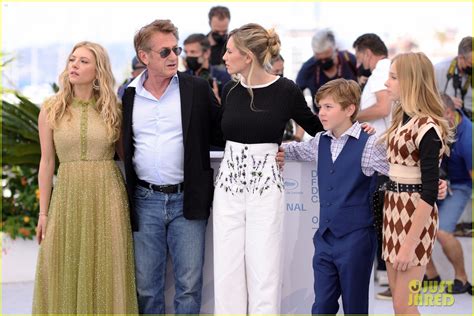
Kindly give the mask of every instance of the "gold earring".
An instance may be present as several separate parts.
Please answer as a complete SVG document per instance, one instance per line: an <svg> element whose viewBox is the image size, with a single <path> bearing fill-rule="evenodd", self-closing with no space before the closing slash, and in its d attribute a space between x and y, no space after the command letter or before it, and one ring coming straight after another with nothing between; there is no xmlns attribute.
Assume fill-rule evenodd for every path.
<svg viewBox="0 0 474 316"><path fill-rule="evenodd" d="M92 88L95 90L99 90L100 88L99 84L99 80L97 78L95 79L94 80L92 84Z"/></svg>

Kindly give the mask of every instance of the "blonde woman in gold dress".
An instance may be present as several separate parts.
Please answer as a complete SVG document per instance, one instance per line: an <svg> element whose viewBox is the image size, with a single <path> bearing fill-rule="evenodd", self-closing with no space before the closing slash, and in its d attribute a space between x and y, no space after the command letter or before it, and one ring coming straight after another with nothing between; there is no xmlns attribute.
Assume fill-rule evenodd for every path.
<svg viewBox="0 0 474 316"><path fill-rule="evenodd" d="M33 305L33 314L69 313L76 314L137 314L137 309L132 242L127 199L122 176L114 161L115 144L119 137L121 118L121 110L113 90L114 81L107 52L99 45L88 41L76 44L68 57L67 66L60 76L60 91L42 106L39 116L39 129L41 148L41 158L39 172L40 202L40 216L37 228L37 239L41 245L38 258ZM52 191L56 154L60 162L56 182Z"/></svg>

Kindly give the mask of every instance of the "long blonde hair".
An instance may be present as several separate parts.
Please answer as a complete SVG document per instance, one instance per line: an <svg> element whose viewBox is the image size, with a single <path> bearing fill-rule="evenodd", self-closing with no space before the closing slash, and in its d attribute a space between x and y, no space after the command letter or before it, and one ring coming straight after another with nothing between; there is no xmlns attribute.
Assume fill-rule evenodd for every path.
<svg viewBox="0 0 474 316"><path fill-rule="evenodd" d="M243 54L247 54L254 57L250 67L249 73L246 84L249 86L248 91L251 97L251 101L250 106L252 110L256 110L253 103L254 96L251 87L250 89L252 75L255 67L254 62L256 62L267 71L271 71L271 60L279 55L281 43L278 34L272 29L266 30L261 25L254 23L250 23L230 32L229 37L232 37L236 48ZM229 92L230 93L237 85L236 83Z"/></svg>
<svg viewBox="0 0 474 316"><path fill-rule="evenodd" d="M394 132L402 121L404 112L409 116L430 117L436 121L439 125L441 133L441 140L443 144L443 152L449 155L449 148L447 145L453 141L453 131L449 126L447 121L444 117L444 107L435 81L434 68L431 62L424 53L408 53L400 54L393 58L392 64L395 64L399 85L400 97L399 104L393 109L392 118L392 124L382 136L382 139L388 141L390 134Z"/></svg>
<svg viewBox="0 0 474 316"><path fill-rule="evenodd" d="M118 140L120 133L120 128L122 117L121 108L114 91L114 87L115 81L112 72L109 58L107 53L101 45L86 41L76 43L68 57L65 68L59 77L59 90L57 94L45 102L47 113L47 118L53 129L64 116L69 114L69 107L73 101L73 86L70 82L68 68L69 59L75 50L81 47L89 49L95 57L96 75L95 81L99 88L93 89L94 97L97 109L105 123L109 140L114 141Z"/></svg>

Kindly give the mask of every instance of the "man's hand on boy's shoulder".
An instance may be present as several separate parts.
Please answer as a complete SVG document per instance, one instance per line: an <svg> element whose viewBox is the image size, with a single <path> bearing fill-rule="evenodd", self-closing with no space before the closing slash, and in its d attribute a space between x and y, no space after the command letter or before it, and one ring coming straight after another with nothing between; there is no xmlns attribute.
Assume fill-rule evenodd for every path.
<svg viewBox="0 0 474 316"><path fill-rule="evenodd" d="M376 129L370 124L366 122L362 122L364 123L361 123L361 127L364 131L365 132L369 134L370 135L372 135L376 133Z"/></svg>

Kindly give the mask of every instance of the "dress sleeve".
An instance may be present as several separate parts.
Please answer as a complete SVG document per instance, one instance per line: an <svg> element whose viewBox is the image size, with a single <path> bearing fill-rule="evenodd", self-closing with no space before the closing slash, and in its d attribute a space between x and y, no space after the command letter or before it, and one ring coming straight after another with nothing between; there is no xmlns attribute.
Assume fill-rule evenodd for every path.
<svg viewBox="0 0 474 316"><path fill-rule="evenodd" d="M313 138L308 141L302 142L293 142L282 144L282 146L285 152L285 159L291 160L308 161L317 161L317 156L319 141L321 134L319 133Z"/></svg>
<svg viewBox="0 0 474 316"><path fill-rule="evenodd" d="M420 161L422 189L421 198L432 207L437 199L438 191L439 167L439 155L441 147L441 141L434 127L431 127L424 135L421 139L419 147Z"/></svg>
<svg viewBox="0 0 474 316"><path fill-rule="evenodd" d="M302 92L298 88L297 86L293 86L293 94L291 117L299 125L309 134L312 136L315 136L317 132L323 131L324 129L318 117L311 110L307 105L306 101Z"/></svg>

